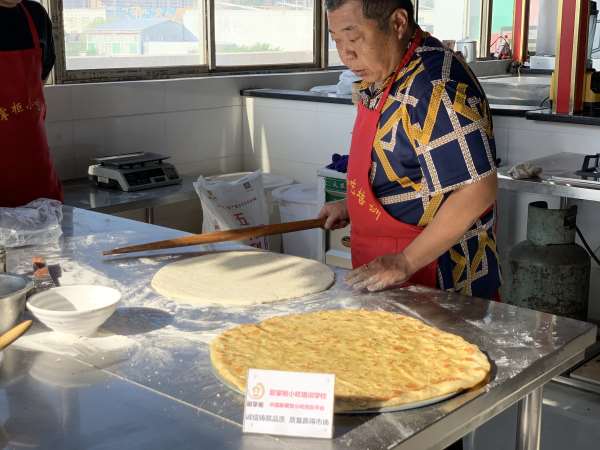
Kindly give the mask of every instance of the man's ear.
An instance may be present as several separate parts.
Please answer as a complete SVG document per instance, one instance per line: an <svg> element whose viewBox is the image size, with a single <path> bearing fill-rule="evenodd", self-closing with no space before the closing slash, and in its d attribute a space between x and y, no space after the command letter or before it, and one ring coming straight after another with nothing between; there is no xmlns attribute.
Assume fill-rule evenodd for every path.
<svg viewBox="0 0 600 450"><path fill-rule="evenodd" d="M406 34L409 28L409 24L410 22L409 18L408 13L405 9L401 8L397 8L391 15L389 19L389 24L391 32L396 35L399 40L404 40Z"/></svg>

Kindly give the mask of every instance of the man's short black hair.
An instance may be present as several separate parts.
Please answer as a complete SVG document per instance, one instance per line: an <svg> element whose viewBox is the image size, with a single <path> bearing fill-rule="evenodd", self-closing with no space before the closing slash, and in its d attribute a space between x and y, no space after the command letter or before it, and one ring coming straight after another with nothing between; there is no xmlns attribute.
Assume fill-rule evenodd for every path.
<svg viewBox="0 0 600 450"><path fill-rule="evenodd" d="M387 29L388 24L388 20L392 14L397 9L406 9L410 22L414 24L415 18L414 14L415 14L412 0L361 0L363 12L364 16L369 19L376 20L380 28L384 30ZM326 9L332 11L351 0L325 0Z"/></svg>

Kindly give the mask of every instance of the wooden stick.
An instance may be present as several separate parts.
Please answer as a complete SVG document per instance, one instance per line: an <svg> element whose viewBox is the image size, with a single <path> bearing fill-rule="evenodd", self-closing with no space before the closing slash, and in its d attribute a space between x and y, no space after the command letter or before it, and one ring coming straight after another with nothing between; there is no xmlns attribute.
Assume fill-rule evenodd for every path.
<svg viewBox="0 0 600 450"><path fill-rule="evenodd" d="M0 337L0 350L2 350L19 338L22 334L26 332L32 324L32 320L27 320L17 325L5 333Z"/></svg>
<svg viewBox="0 0 600 450"><path fill-rule="evenodd" d="M129 253L173 248L230 241L246 240L254 238L273 235L306 230L323 227L325 223L326 219L316 219L278 224L245 228L201 234L174 239L129 246L102 252L104 256L123 254Z"/></svg>

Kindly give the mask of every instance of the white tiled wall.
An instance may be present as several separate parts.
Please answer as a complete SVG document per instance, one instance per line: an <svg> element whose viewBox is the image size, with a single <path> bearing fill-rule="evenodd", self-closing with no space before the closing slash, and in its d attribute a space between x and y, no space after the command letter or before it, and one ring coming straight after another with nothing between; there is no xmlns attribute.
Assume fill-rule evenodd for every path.
<svg viewBox="0 0 600 450"><path fill-rule="evenodd" d="M217 77L171 80L113 83L47 86L45 92L48 105L47 130L52 156L60 176L63 180L85 177L91 157L138 151L154 152L168 155L181 174L206 175L241 171L243 166L241 89L266 87L294 89L307 89L318 84L331 84L337 80L339 73L334 71L324 73ZM201 211L197 200L183 205L173 205L157 208L155 215L157 223L193 232L201 231ZM143 211L131 211L125 216L142 220ZM274 164L274 170L280 170L281 165ZM305 168L298 168L298 174L305 172Z"/></svg>
<svg viewBox="0 0 600 450"><path fill-rule="evenodd" d="M351 139L351 132L355 116L355 110L352 106L310 102L304 102L256 98L245 98L243 113L244 166L248 169L261 169L290 176L301 182L316 183L316 170L328 164L333 153L347 154Z"/></svg>
<svg viewBox="0 0 600 450"><path fill-rule="evenodd" d="M494 117L494 126L497 145L498 157L502 159L502 165L511 166L517 163L546 156L563 151L570 151L577 152L578 145L564 145L562 132L566 130L564 125L551 123L528 121L522 118L506 117ZM511 247L525 238L526 234L527 212L528 204L533 201L544 200L548 202L551 207L558 207L560 202L558 198L528 194L500 191L499 204L500 224L498 234L501 252L506 254ZM567 131L571 126L575 129L584 128L584 133L589 131L599 133L595 128L575 125L567 125Z"/></svg>
<svg viewBox="0 0 600 450"><path fill-rule="evenodd" d="M302 182L314 183L316 179L316 170L329 162L332 153L346 154L349 148L356 109L349 105L339 105L258 98L245 98L244 103L243 131L244 165L246 169L261 169L289 175ZM600 127L531 121L521 118L499 116L494 118L497 154L505 166L565 151L586 154L600 151L597 144L600 140ZM559 198L500 191L499 198L499 217L498 238L502 259L506 260L509 248L526 238L527 209L530 202L544 199L553 207L559 207ZM600 246L600 204L592 202L577 202L579 209L579 225L594 249ZM590 317L600 321L600 269L593 263L590 305Z"/></svg>
<svg viewBox="0 0 600 450"><path fill-rule="evenodd" d="M242 143L242 98L239 93L241 89L267 87L297 89L307 89L318 84L330 84L338 79L338 72L323 73L218 77L132 82L48 86L45 92L48 104L47 129L52 154L61 179L84 178L91 157L136 151L147 151L167 154L182 174L208 174L241 170L243 162Z"/></svg>
<svg viewBox="0 0 600 450"><path fill-rule="evenodd" d="M577 125L532 121L511 117L494 117L495 132L500 136L509 136L502 145L506 145L506 154L504 164L509 165L562 152L569 152L587 154L599 152L600 128L593 126ZM499 201L500 220L498 238L500 247L505 255L513 245L525 239L528 204L533 201L546 200L551 207L559 207L559 198L501 191ZM593 249L600 247L600 203L584 201L573 201L572 204L578 204L578 224L582 232ZM600 268L592 261L592 279L590 293L590 317L600 321Z"/></svg>

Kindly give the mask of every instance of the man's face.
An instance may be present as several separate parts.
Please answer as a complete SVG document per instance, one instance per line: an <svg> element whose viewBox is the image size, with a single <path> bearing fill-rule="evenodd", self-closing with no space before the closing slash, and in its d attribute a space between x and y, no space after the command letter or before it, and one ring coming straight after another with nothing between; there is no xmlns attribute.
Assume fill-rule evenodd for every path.
<svg viewBox="0 0 600 450"><path fill-rule="evenodd" d="M22 1L20 0L0 0L0 7L4 7L9 8L15 7Z"/></svg>
<svg viewBox="0 0 600 450"><path fill-rule="evenodd" d="M333 39L336 43L338 52L343 63L359 77L368 82L383 82L394 69L392 62L394 60L391 52L396 51L399 40L397 34L391 30L387 33L382 31L375 20L365 18L362 9L362 2L358 0L351 0L334 10L328 12L329 30Z"/></svg>

